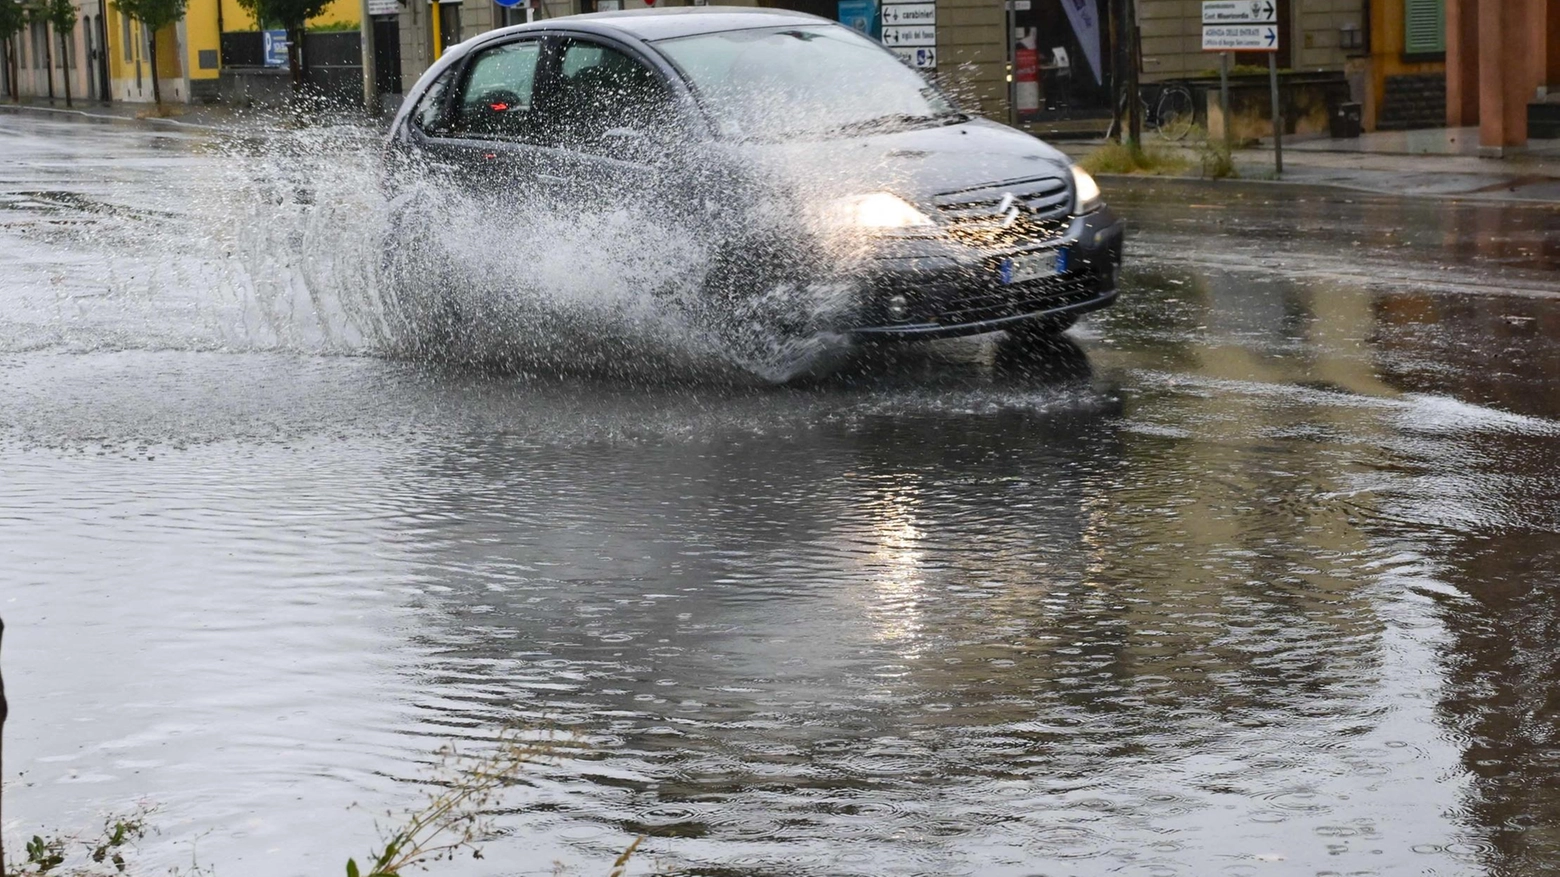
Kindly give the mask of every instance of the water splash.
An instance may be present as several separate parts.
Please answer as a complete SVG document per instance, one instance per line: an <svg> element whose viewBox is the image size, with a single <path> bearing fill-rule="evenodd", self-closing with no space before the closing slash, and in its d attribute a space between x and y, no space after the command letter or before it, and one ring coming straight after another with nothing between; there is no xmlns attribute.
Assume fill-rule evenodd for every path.
<svg viewBox="0 0 1560 877"><path fill-rule="evenodd" d="M610 191L586 200L600 206L587 210L523 196L520 190L473 194L416 167L397 169L395 200L386 197L376 131L350 126L285 131L260 138L234 138L219 145L225 183L196 205L197 224L210 229L212 246L224 257L219 286L238 315L239 334L263 343L349 353L503 364L530 371L601 372L632 378L667 373L718 374L735 370L768 381L783 381L817 369L847 345L839 335L817 331L850 304L855 289L822 266L772 280L722 277L742 274L746 266L722 260L720 247L700 230Z"/></svg>

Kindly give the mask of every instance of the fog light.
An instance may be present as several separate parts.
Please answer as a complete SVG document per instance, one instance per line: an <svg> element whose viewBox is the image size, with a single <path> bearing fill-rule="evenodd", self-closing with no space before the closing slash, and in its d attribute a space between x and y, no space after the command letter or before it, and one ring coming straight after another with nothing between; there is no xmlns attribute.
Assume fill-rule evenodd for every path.
<svg viewBox="0 0 1560 877"><path fill-rule="evenodd" d="M896 295L891 297L887 301L887 309L889 317L894 320L902 320L906 318L908 314L908 303L906 297L902 295Z"/></svg>

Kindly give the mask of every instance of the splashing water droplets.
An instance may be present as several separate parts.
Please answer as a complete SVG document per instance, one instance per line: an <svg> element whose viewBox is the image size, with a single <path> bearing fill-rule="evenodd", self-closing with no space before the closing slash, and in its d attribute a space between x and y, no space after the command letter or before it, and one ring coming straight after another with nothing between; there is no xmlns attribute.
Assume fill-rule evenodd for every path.
<svg viewBox="0 0 1560 877"><path fill-rule="evenodd" d="M528 370L608 372L621 376L739 371L766 381L783 381L813 369L846 346L841 336L818 330L851 303L855 287L833 279L817 264L772 272L774 255L726 245L619 192L597 191L587 211L532 196L525 179L507 179L477 192L417 166L395 168L395 195L387 198L379 135L363 127L341 126L300 129L222 142L222 182L195 204L196 223L223 258L218 285L235 309L227 328L228 339L253 346L514 365ZM812 263L820 257L782 257Z"/></svg>

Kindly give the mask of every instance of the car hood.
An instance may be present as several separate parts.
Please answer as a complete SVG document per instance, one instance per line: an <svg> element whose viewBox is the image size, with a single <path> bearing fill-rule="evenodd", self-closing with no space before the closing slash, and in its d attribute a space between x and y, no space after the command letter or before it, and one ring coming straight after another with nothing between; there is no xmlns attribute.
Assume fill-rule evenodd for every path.
<svg viewBox="0 0 1560 877"><path fill-rule="evenodd" d="M1071 162L1063 153L1034 137L988 120L977 119L959 124L813 141L765 144L749 142L730 145L739 161L752 161L752 171L780 185L835 196L888 190L916 202L943 193L1047 176L1066 177Z"/></svg>

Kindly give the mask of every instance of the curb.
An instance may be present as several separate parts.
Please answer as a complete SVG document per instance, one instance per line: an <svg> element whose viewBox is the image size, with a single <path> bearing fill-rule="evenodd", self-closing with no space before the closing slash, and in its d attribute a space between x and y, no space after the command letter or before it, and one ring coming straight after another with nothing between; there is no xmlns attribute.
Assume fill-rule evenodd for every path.
<svg viewBox="0 0 1560 877"><path fill-rule="evenodd" d="M153 117L139 117L110 113L98 113L70 108L47 107L24 104L0 104L0 110L19 113L28 112L47 114L75 116L92 119L138 124L162 124L193 129L213 131L220 130L218 126L169 118Z"/></svg>
<svg viewBox="0 0 1560 877"><path fill-rule="evenodd" d="M1329 189L1350 192L1357 192L1394 197L1487 204L1508 204L1524 206L1542 205L1553 208L1557 203L1551 198L1477 192L1444 193L1403 192L1388 188L1338 181L1267 179L1256 177L1240 177L1217 179L1196 176L1100 173L1095 178L1113 183L1139 184L1150 183L1167 183L1186 186L1216 186L1232 188L1270 186L1280 186L1296 188Z"/></svg>

